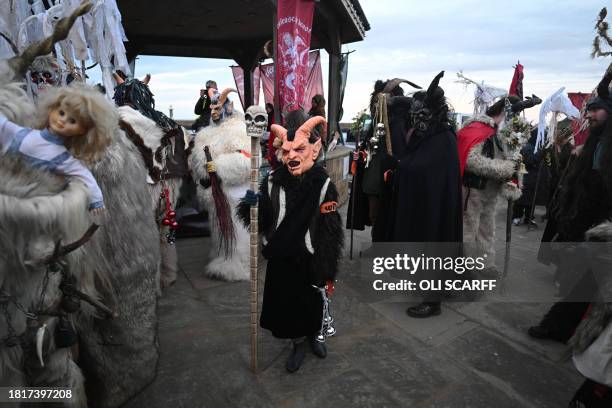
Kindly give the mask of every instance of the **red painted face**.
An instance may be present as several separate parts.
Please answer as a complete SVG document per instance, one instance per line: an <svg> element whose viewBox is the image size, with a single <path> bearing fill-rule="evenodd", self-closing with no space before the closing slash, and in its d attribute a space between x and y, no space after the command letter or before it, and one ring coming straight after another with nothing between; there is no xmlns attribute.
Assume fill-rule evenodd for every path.
<svg viewBox="0 0 612 408"><path fill-rule="evenodd" d="M282 161L286 164L289 171L293 176L298 176L305 173L307 171L313 166L319 154L321 146L321 141L320 139L311 144L308 140L308 136L295 134L296 136L293 141L284 140L282 144Z"/></svg>

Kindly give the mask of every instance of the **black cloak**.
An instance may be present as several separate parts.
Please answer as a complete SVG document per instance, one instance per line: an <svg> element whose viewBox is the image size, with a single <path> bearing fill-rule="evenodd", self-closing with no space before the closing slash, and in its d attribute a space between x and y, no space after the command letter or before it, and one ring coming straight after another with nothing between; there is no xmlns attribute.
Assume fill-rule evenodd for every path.
<svg viewBox="0 0 612 408"><path fill-rule="evenodd" d="M323 287L326 282L335 278L338 268L338 262L342 254L343 240L342 221L337 211L321 213L319 203L322 189L328 177L324 168L317 164L301 176L295 177L290 174L285 166L276 169L265 178L260 187L259 210L259 228L268 241L263 247L262 255L268 260L260 322L261 327L270 330L276 338L295 338L314 335L321 329L323 313L323 299L318 287ZM338 201L338 192L330 181L322 202ZM239 217L248 225L249 206L242 201L238 208ZM308 233L313 253L307 249L305 237ZM285 206L280 198L282 188L285 194ZM270 192L268 180L271 176L272 188ZM279 221L284 206L285 212L284 217Z"/></svg>
<svg viewBox="0 0 612 408"><path fill-rule="evenodd" d="M447 125L440 125L425 132L415 131L410 139L393 175L390 214L386 229L387 241L400 242L462 242L462 229L461 182L456 134Z"/></svg>

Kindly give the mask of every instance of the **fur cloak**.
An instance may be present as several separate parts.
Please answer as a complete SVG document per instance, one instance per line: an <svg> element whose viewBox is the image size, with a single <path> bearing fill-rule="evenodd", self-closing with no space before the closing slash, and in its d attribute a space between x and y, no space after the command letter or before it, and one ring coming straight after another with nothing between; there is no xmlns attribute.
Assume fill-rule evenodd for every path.
<svg viewBox="0 0 612 408"><path fill-rule="evenodd" d="M241 224L236 216L236 207L250 185L250 154L251 142L246 133L246 127L243 115L234 112L232 116L222 121L220 125L209 125L196 134L194 149L190 157L190 164L195 180L198 185L198 197L205 205L209 215L209 223L211 231L210 260L204 272L209 276L232 281L250 279L249 264L249 234L247 229ZM231 255L228 260L220 250L220 235L216 221L216 213L211 188L204 188L201 184L209 179L206 168L205 146L209 146L212 158L215 164L218 177L221 179L221 186L227 198L230 208L235 231L235 241Z"/></svg>
<svg viewBox="0 0 612 408"><path fill-rule="evenodd" d="M343 236L341 217L336 211L321 214L320 205L325 202L338 201L338 193L323 167L316 165L300 177L293 177L284 165L270 173L260 185L259 224L265 239L262 254L268 260L260 322L261 327L270 330L276 338L296 338L315 334L322 328L323 302L320 291L313 286L323 287L326 281L335 279L338 268L338 262L342 254ZM240 219L249 224L249 206L243 202L239 206Z"/></svg>

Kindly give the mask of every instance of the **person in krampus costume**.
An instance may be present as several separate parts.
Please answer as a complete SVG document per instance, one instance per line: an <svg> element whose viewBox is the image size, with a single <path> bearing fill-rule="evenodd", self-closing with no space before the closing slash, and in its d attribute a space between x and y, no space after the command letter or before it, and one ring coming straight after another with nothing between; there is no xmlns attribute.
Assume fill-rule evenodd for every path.
<svg viewBox="0 0 612 408"><path fill-rule="evenodd" d="M189 174L187 163L187 153L182 129L178 124L161 112L156 110L153 95L148 85L151 77L148 73L142 81L136 78L125 79L118 73L114 73L114 78L117 83L113 98L118 107L120 126L130 140L137 148L148 170L147 185L155 210L155 218L159 225L159 239L162 256L159 282L162 289L176 282L178 267L177 253L174 244L175 234L178 224L175 219L176 214L174 210L182 183Z"/></svg>
<svg viewBox="0 0 612 408"><path fill-rule="evenodd" d="M305 356L305 351L308 345L316 356L324 359L327 354L325 344L316 339L321 330L328 303L325 286L327 282L334 281L342 251L343 237L341 218L337 211L338 192L323 167L315 163L321 148L321 135L325 134L326 120L319 116L307 119L303 111L297 110L289 113L286 118L286 129L278 125L272 125L273 135L280 140L283 165L270 173L261 183L259 197L259 226L265 237L262 254L268 260L260 322L261 327L270 330L275 337L293 340L293 348L285 367L290 373L299 370ZM257 196L251 191L239 205L240 216L245 224L249 224L249 206L257 201Z"/></svg>
<svg viewBox="0 0 612 408"><path fill-rule="evenodd" d="M220 97L212 102L211 125L203 128L196 134L194 147L190 162L194 177L198 184L197 191L198 197L205 206L209 215L211 232L210 255L204 271L207 276L232 281L249 280L249 234L247 229L240 224L235 211L239 202L249 188L251 155L250 150L251 139L247 134L244 123L244 114L237 112L233 112L232 105L227 96L236 90L228 88L221 92ZM211 157L207 159L204 148L208 147ZM215 178L220 184L212 184Z"/></svg>
<svg viewBox="0 0 612 408"><path fill-rule="evenodd" d="M479 256L486 254L486 267L495 271L495 209L499 196L514 200L520 197L521 191L515 176L519 166L520 148L529 138L529 129L521 122L521 132L516 132L512 129L508 136L517 138L515 145L510 143L509 139L498 134L499 127L503 124L510 112L519 123L521 119L516 116L520 111L542 101L535 97L522 102L516 95L501 99L488 108L485 116L476 116L470 119L457 135L461 173L463 180L463 242L476 244L465 247L472 256ZM511 144L517 148L510 149Z"/></svg>
<svg viewBox="0 0 612 408"><path fill-rule="evenodd" d="M395 78L387 81L377 80L370 98L370 113L372 120L372 125L367 129L365 138L355 152L353 169L354 183L351 193L347 218L347 228L363 230L366 225L372 226L372 241L383 241L388 237L385 228L388 223L385 211L379 211L381 199L388 194L389 189L384 180L384 173L392 167L394 162L393 155L404 150L406 141L405 137L410 121L410 109L412 98L404 96L404 91L401 87L400 83L406 83L415 88L420 89L418 85L403 79ZM387 110L387 116L382 110ZM381 223L376 221L381 217Z"/></svg>
<svg viewBox="0 0 612 408"><path fill-rule="evenodd" d="M612 217L612 96L608 87L612 79L612 71L610 67L597 87L597 95L587 101L585 114L589 124L589 135L581 152L567 172L551 205L550 217L547 224L545 234L552 242L583 242L588 230ZM591 274L568 269L565 262L557 260L548 243L542 242L538 259L546 263L551 262L558 264L557 278L560 283L560 290L565 296L564 300L554 304L538 325L530 328L528 332L532 337L549 339L565 342L570 338L589 306L584 294L596 293L597 285Z"/></svg>
<svg viewBox="0 0 612 408"><path fill-rule="evenodd" d="M390 126L395 139L403 138L394 144L394 153L399 160L390 181L392 188L391 205L387 212L392 214L384 228L386 233L386 241L401 242L461 242L462 236L461 209L461 193L456 138L449 121L449 111L442 88L437 85L445 72L441 72L434 79L426 91L420 91L413 95L407 120L400 121L405 126L400 133L398 125L391 125L395 120L390 120ZM439 297L427 297L423 303L407 309L408 316L420 318L432 316L441 313Z"/></svg>

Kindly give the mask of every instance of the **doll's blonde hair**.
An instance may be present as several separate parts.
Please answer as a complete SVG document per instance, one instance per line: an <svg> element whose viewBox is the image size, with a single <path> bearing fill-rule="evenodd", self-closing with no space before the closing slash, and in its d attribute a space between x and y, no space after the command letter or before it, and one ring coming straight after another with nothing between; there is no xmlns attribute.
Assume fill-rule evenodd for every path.
<svg viewBox="0 0 612 408"><path fill-rule="evenodd" d="M81 137L72 137L64 139L66 148L77 158L87 163L95 162L101 158L106 148L112 141L118 129L118 114L114 105L105 98L96 88L80 83L74 83L68 86L48 89L38 102L40 117L38 124L41 129L48 126L48 120L51 110L61 107L77 117L87 129L86 134Z"/></svg>

